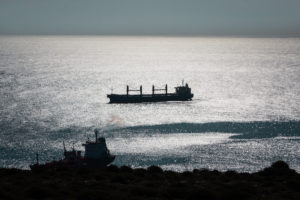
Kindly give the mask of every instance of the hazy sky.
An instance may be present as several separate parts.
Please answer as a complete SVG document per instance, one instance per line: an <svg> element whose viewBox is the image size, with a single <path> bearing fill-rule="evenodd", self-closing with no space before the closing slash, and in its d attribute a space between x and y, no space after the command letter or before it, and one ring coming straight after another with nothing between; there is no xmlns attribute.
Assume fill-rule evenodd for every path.
<svg viewBox="0 0 300 200"><path fill-rule="evenodd" d="M246 35L294 36L300 36L300 0L0 0L0 34L84 34L145 35Z"/></svg>

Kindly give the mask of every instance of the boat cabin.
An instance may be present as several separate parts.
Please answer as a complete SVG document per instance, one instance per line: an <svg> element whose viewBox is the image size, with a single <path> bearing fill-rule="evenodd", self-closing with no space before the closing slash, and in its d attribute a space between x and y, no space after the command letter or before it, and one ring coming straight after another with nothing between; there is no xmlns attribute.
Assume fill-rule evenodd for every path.
<svg viewBox="0 0 300 200"><path fill-rule="evenodd" d="M191 89L186 82L185 86L181 86L175 87L176 94L178 94L180 96L190 96L191 94Z"/></svg>
<svg viewBox="0 0 300 200"><path fill-rule="evenodd" d="M109 151L107 147L105 138L103 137L99 137L98 139L98 130L95 130L95 135L96 137L94 142L90 141L88 141L84 144L82 145L85 147L85 151L84 158L87 159L98 159L105 156L109 154Z"/></svg>

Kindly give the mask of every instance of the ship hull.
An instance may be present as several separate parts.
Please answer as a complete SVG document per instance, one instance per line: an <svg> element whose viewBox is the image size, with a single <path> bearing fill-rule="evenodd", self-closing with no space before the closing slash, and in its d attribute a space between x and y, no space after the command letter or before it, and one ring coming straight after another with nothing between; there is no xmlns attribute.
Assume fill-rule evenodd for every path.
<svg viewBox="0 0 300 200"><path fill-rule="evenodd" d="M134 103L151 102L155 102L174 101L188 101L192 100L193 96L193 94L187 95L182 95L170 94L164 95L166 94L160 95L123 95L111 94L106 96L110 99L110 102L108 103Z"/></svg>
<svg viewBox="0 0 300 200"><path fill-rule="evenodd" d="M91 168L99 168L104 167L108 165L114 161L115 157L116 156L110 155L106 156L105 158L101 159L85 159L85 163L84 161L86 167Z"/></svg>
<svg viewBox="0 0 300 200"><path fill-rule="evenodd" d="M105 157L97 159L89 159L71 160L73 161L65 160L53 161L48 163L42 164L36 164L30 165L31 170L44 170L42 169L54 170L65 167L70 168L101 168L105 167L114 161L115 157L114 155L109 155Z"/></svg>

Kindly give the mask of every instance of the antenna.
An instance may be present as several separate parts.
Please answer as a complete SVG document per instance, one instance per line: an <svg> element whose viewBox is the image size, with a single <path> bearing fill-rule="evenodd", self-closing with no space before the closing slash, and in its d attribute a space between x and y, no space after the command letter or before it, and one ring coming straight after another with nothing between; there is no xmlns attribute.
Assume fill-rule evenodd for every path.
<svg viewBox="0 0 300 200"><path fill-rule="evenodd" d="M65 144L63 140L63 144L64 152L66 152Z"/></svg>
<svg viewBox="0 0 300 200"><path fill-rule="evenodd" d="M184 78L182 81L182 86L184 86Z"/></svg>

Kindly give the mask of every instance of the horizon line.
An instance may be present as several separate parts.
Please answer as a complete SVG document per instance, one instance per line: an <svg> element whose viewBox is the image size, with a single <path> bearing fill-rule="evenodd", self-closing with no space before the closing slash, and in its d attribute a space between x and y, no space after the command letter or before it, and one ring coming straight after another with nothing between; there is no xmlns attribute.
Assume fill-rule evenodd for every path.
<svg viewBox="0 0 300 200"><path fill-rule="evenodd" d="M40 34L36 34L30 33L31 34L25 33L20 33L4 34L0 33L0 36L72 36L70 37L75 36L73 37L79 36L83 36L100 37L98 36L105 37L187 37L194 38L201 37L205 37L209 38L210 37L215 38L217 37L222 38L220 37L229 38L300 38L300 34L289 34L285 35L277 34L272 35L266 34L48 34L44 33Z"/></svg>

